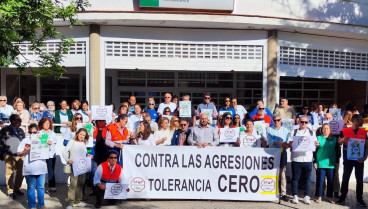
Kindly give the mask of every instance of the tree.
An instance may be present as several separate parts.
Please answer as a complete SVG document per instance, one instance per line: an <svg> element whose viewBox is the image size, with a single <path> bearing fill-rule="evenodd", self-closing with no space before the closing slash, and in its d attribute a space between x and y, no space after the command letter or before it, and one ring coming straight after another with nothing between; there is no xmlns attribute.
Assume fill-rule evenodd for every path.
<svg viewBox="0 0 368 209"><path fill-rule="evenodd" d="M15 65L20 73L24 72L28 68L33 61L40 67L31 69L34 75L40 77L52 76L59 79L65 71L61 65L63 54L68 51L73 41L71 38L67 38L57 31L53 24L55 20L70 21L70 27L80 23L76 18L76 13L83 10L87 6L88 2L84 0L79 0L73 1L67 0L62 2L58 0L0 0L0 67L7 67L10 65ZM20 53L19 43L29 43L29 48L37 53L39 57L36 61L18 59L21 57L26 58ZM46 39L60 38L60 44L57 52L51 53L43 52L42 48Z"/></svg>

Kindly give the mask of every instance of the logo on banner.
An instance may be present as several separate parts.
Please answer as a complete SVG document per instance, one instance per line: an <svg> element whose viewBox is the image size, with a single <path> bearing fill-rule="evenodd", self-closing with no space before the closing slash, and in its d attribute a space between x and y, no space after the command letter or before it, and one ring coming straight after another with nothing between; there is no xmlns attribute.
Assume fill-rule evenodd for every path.
<svg viewBox="0 0 368 209"><path fill-rule="evenodd" d="M243 145L247 147L256 147L257 145L257 143L254 143L258 140L252 135L249 135L243 138Z"/></svg>
<svg viewBox="0 0 368 209"><path fill-rule="evenodd" d="M276 181L275 183L274 179L270 178L264 178L261 182L261 188L263 191L264 192L273 192L275 190L276 186Z"/></svg>
<svg viewBox="0 0 368 209"><path fill-rule="evenodd" d="M77 164L78 169L81 170L85 170L87 166L87 161L86 160L82 158L82 159L79 160Z"/></svg>
<svg viewBox="0 0 368 209"><path fill-rule="evenodd" d="M123 186L120 184L114 184L111 188L111 190L110 188L111 194L112 194L116 196L120 194L123 190Z"/></svg>
<svg viewBox="0 0 368 209"><path fill-rule="evenodd" d="M330 131L334 132L339 130L339 127L340 125L338 121L330 121L330 125L332 130Z"/></svg>
<svg viewBox="0 0 368 209"><path fill-rule="evenodd" d="M310 143L310 139L307 137L300 137L298 141L299 142L299 146L305 148L307 148L308 147Z"/></svg>
<svg viewBox="0 0 368 209"><path fill-rule="evenodd" d="M107 113L107 108L105 106L101 106L96 108L96 113L100 116L105 116Z"/></svg>
<svg viewBox="0 0 368 209"><path fill-rule="evenodd" d="M235 135L235 131L231 128L228 128L225 132L225 137L228 139L233 139Z"/></svg>
<svg viewBox="0 0 368 209"><path fill-rule="evenodd" d="M140 177L135 177L131 182L131 187L134 192L140 192L144 190L145 186L145 181Z"/></svg>

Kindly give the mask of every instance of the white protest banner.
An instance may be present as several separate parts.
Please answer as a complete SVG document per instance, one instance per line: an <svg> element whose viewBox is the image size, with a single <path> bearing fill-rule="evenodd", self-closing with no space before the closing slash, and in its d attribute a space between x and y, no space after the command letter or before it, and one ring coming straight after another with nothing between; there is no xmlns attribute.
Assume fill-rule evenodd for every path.
<svg viewBox="0 0 368 209"><path fill-rule="evenodd" d="M201 109L201 113L206 113L208 115L208 119L211 124L212 124L212 118L213 110L211 109Z"/></svg>
<svg viewBox="0 0 368 209"><path fill-rule="evenodd" d="M179 113L179 117L191 117L191 101L179 101L179 106L180 108Z"/></svg>
<svg viewBox="0 0 368 209"><path fill-rule="evenodd" d="M129 184L111 183L106 183L106 189L104 195L104 199L127 199L127 189L129 186Z"/></svg>
<svg viewBox="0 0 368 209"><path fill-rule="evenodd" d="M341 111L341 109L339 108L330 108L329 111L329 113L331 113L333 117L333 120L342 120Z"/></svg>
<svg viewBox="0 0 368 209"><path fill-rule="evenodd" d="M220 128L220 142L225 143L235 143L237 140L239 136L239 128Z"/></svg>
<svg viewBox="0 0 368 209"><path fill-rule="evenodd" d="M253 135L248 135L244 133L240 134L240 147L261 147L261 143L260 138L262 138L258 135L259 136Z"/></svg>
<svg viewBox="0 0 368 209"><path fill-rule="evenodd" d="M93 147L93 125L90 123L77 123L77 131L81 128L85 128L87 130L89 137L86 147Z"/></svg>
<svg viewBox="0 0 368 209"><path fill-rule="evenodd" d="M72 165L73 171L74 176L78 176L89 172L91 171L91 158L89 157L83 157L76 161L74 161Z"/></svg>
<svg viewBox="0 0 368 209"><path fill-rule="evenodd" d="M246 149L231 147L208 147L200 149L193 146L186 146L182 147L174 146L140 146L126 145L123 149L123 162L124 182L130 182L130 190L127 195L127 198L135 198L144 199L149 198L156 199L200 199L233 200L274 201L278 200L277 178L280 159L281 150L277 148L258 148L255 153L255 149Z"/></svg>
<svg viewBox="0 0 368 209"><path fill-rule="evenodd" d="M311 151L315 151L316 146L315 145L315 141L317 140L315 136L294 136L293 139L293 151L296 152L302 152Z"/></svg>
<svg viewBox="0 0 368 209"><path fill-rule="evenodd" d="M282 126L286 128L290 131L293 130L294 120L295 119L282 119Z"/></svg>
<svg viewBox="0 0 368 209"><path fill-rule="evenodd" d="M92 120L102 120L111 121L112 119L112 107L111 105L107 106L92 105Z"/></svg>
<svg viewBox="0 0 368 209"><path fill-rule="evenodd" d="M266 124L263 120L261 121L254 121L254 128L259 134L260 135L265 137L266 135Z"/></svg>
<svg viewBox="0 0 368 209"><path fill-rule="evenodd" d="M348 142L347 157L348 160L357 160L364 157L364 154L365 140L362 140L353 138L349 138Z"/></svg>
<svg viewBox="0 0 368 209"><path fill-rule="evenodd" d="M230 113L228 114L232 115L232 111L228 111L226 110L224 111L219 111L219 115L221 115L221 116L226 113Z"/></svg>
<svg viewBox="0 0 368 209"><path fill-rule="evenodd" d="M43 159L49 159L50 148L48 144L47 145L48 138L48 134L46 133L42 133L44 134L32 134L31 137L31 142L30 157L30 161L33 161Z"/></svg>
<svg viewBox="0 0 368 209"><path fill-rule="evenodd" d="M339 135L344 126L344 120L332 120L334 121L330 121L329 123L331 127L331 134L334 135Z"/></svg>

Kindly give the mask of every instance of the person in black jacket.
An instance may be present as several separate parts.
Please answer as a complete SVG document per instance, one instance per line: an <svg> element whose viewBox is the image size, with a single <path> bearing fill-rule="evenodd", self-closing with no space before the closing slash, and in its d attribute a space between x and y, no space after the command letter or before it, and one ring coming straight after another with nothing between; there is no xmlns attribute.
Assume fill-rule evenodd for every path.
<svg viewBox="0 0 368 209"><path fill-rule="evenodd" d="M17 195L21 196L25 194L19 190L22 184L23 178L22 173L23 161L23 157L17 155L17 150L18 146L25 137L25 132L20 128L22 120L19 115L14 114L9 117L11 124L1 129L0 134L0 159L5 161L5 171L7 190L9 197L16 200ZM15 171L16 173L15 182L13 179Z"/></svg>

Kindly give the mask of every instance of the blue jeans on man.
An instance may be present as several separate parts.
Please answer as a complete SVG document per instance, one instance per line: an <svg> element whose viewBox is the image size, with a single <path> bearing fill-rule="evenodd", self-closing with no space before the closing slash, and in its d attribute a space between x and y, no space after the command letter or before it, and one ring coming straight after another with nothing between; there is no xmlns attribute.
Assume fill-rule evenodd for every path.
<svg viewBox="0 0 368 209"><path fill-rule="evenodd" d="M312 168L312 162L293 162L291 163L292 169L292 192L293 196L296 195L298 195L298 182L301 175L303 173L304 176L305 174L305 190L304 195L306 196L310 196L310 190L311 182L310 180Z"/></svg>
<svg viewBox="0 0 368 209"><path fill-rule="evenodd" d="M323 186L325 177L327 177L327 197L333 198L333 187L334 173L334 169L332 168L318 168L316 172L316 187L315 196L318 197L322 197L323 191Z"/></svg>
<svg viewBox="0 0 368 209"><path fill-rule="evenodd" d="M27 184L27 190L28 206L31 208L36 208L36 195L35 190L37 190L38 208L45 206L44 199L44 195L45 187L44 189L46 174L42 174L40 175L31 175L25 176Z"/></svg>

